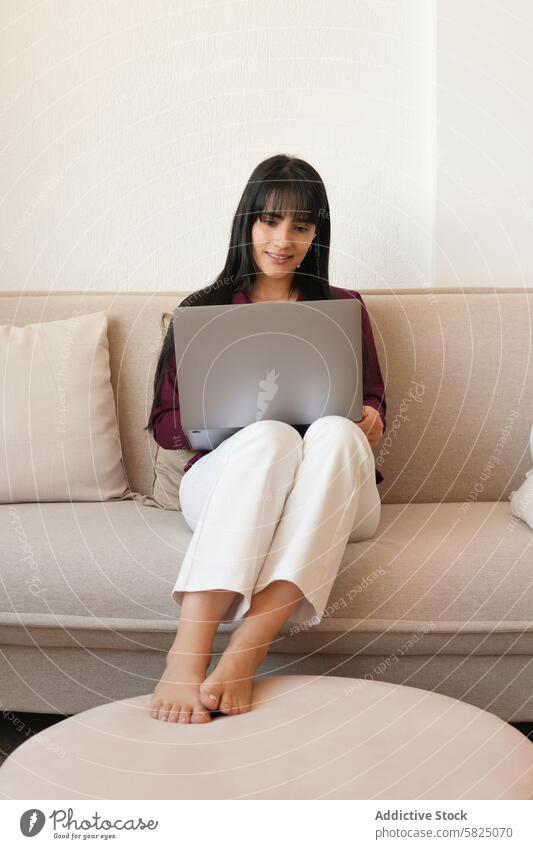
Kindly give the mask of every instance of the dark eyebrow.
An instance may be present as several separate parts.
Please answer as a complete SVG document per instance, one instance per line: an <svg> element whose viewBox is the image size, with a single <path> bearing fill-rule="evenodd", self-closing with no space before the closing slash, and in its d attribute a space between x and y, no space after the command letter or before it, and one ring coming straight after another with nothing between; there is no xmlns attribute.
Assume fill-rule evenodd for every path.
<svg viewBox="0 0 533 849"><path fill-rule="evenodd" d="M297 211L293 218L297 221L304 223L311 223L311 213L306 211ZM261 214L265 216L281 219L285 218L280 212L269 210L264 210Z"/></svg>

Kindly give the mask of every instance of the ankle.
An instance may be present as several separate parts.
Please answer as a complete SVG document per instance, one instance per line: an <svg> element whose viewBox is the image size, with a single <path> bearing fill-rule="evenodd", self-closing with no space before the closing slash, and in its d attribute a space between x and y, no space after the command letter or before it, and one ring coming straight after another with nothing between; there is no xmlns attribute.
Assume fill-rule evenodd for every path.
<svg viewBox="0 0 533 849"><path fill-rule="evenodd" d="M211 652L186 651L183 647L172 646L168 652L166 658L166 666L169 667L179 664L185 666L190 669L194 669L201 673L205 672L211 660Z"/></svg>
<svg viewBox="0 0 533 849"><path fill-rule="evenodd" d="M253 643L237 636L237 632L234 632L224 653L228 658L238 663L248 663L257 667L266 658L269 649L269 645Z"/></svg>

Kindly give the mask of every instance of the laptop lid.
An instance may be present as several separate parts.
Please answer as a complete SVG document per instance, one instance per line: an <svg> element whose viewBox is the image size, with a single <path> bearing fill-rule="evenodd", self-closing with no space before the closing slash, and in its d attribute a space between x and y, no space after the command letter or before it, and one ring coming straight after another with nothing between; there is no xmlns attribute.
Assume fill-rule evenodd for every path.
<svg viewBox="0 0 533 849"><path fill-rule="evenodd" d="M181 423L194 449L200 446L213 447L229 434L255 421L266 419L282 420L290 424L307 425L326 415L342 415L354 421L362 420L362 358L361 305L358 299L333 299L327 300L178 307L173 314L173 324Z"/></svg>

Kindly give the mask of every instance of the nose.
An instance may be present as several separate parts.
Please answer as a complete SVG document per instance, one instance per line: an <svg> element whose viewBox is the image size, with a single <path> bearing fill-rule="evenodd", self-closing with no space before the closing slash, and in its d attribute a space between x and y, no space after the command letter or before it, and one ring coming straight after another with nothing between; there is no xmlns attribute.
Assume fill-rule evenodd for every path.
<svg viewBox="0 0 533 849"><path fill-rule="evenodd" d="M289 246L293 243L290 237L289 239L289 233L288 228L282 230L283 226L282 224L276 231L273 235L272 240L273 244L281 248L285 246Z"/></svg>

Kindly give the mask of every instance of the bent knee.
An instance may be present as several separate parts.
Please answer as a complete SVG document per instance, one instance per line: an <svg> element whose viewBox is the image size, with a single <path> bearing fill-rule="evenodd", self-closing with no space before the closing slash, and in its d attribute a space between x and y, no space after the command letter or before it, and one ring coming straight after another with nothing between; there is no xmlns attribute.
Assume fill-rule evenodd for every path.
<svg viewBox="0 0 533 849"><path fill-rule="evenodd" d="M311 431L316 431L324 429L333 434L340 434L343 436L348 436L352 435L356 438L363 439L367 438L360 426L355 422L343 416L337 415L328 415L315 420L309 427L305 435Z"/></svg>
<svg viewBox="0 0 533 849"><path fill-rule="evenodd" d="M244 427L240 432L244 434L250 434L255 442L259 440L264 444L275 450L286 451L302 445L302 437L296 429L291 425L282 421L274 420L258 420Z"/></svg>

